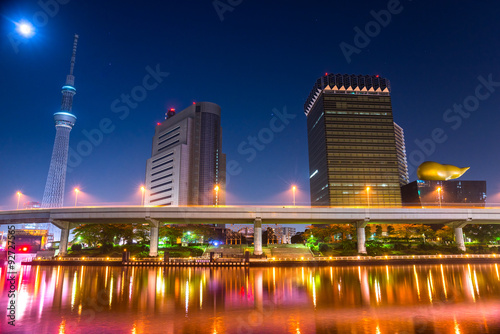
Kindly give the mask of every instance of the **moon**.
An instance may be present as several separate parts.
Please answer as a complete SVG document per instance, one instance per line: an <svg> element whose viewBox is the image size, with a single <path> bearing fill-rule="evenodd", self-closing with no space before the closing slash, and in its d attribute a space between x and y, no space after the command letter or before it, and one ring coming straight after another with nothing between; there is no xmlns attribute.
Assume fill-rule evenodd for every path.
<svg viewBox="0 0 500 334"><path fill-rule="evenodd" d="M22 21L18 23L17 22L17 27L16 29L19 34L25 37L29 38L33 36L35 32L35 30L33 26L30 22Z"/></svg>

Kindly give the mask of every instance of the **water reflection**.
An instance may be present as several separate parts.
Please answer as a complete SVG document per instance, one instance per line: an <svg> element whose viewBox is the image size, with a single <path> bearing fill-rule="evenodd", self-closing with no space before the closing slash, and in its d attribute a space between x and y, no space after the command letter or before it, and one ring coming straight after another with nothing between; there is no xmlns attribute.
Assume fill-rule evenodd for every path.
<svg viewBox="0 0 500 334"><path fill-rule="evenodd" d="M365 333L496 333L500 332L500 278L498 264L486 265L461 265L353 267L239 268L174 268L106 267L22 266L19 271L16 330L20 332L63 333L239 333L342 333L346 332ZM7 290L3 288L0 301L2 308L8 304ZM0 285L6 287L6 269L0 270ZM2 332L6 323L1 322Z"/></svg>

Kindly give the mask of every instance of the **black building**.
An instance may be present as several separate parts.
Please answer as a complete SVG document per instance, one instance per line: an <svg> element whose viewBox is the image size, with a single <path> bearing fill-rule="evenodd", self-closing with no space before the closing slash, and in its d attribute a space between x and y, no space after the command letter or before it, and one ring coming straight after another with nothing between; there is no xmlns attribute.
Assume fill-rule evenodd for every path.
<svg viewBox="0 0 500 334"><path fill-rule="evenodd" d="M444 181L430 181L418 180L401 187L403 205L408 206L455 206L476 207L474 206L484 207L486 200L486 181L460 181L456 180Z"/></svg>
<svg viewBox="0 0 500 334"><path fill-rule="evenodd" d="M317 80L304 106L304 110L307 117L311 206L401 206L401 200L398 165L389 81L377 75L369 75L327 74Z"/></svg>

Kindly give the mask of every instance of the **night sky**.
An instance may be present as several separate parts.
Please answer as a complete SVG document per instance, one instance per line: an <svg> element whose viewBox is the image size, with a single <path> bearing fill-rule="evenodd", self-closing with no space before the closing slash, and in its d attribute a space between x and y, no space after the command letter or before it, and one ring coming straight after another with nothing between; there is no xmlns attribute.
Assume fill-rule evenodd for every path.
<svg viewBox="0 0 500 334"><path fill-rule="evenodd" d="M103 119L109 119L113 127L67 175L65 205L74 205L73 187L80 187L79 205L141 204L139 188L144 181L146 160L150 157L155 124L163 120L166 109L172 107L180 111L197 100L218 103L222 109L223 149L233 167L227 187L228 204L292 205L291 184L298 185L297 204L309 205L309 179L306 120L303 104L317 78L326 73L378 74L391 80L394 118L405 130L409 161L431 160L470 168L463 180L487 180L490 203L500 202L499 154L500 132L498 128L500 121L499 25L500 5L497 1L403 1L398 5L393 1L229 1L218 1L219 14L212 1L69 1L47 15L36 1L3 1L0 55L0 209L16 208L16 190L26 195L22 200L41 201L48 171L55 133L52 115L60 109L61 89L68 72L74 33L80 34L75 71L77 93L72 109L78 119L71 133L70 148L77 152L79 143L86 140L84 133L98 128ZM272 119L285 112L289 115L288 124L253 157L238 152L239 145L269 126ZM111 105L124 94L129 95L151 70L166 73L159 77L160 83L126 113L116 112L123 103ZM389 7L394 11L389 22L361 43L348 62L339 45L355 45L355 26L364 31L366 26L376 29L371 11L379 12ZM37 34L15 47L15 23L22 19L34 22ZM481 100L474 97L481 77L496 83L479 89ZM470 105L460 113L446 110L465 101ZM440 143L428 144L436 128L441 128ZM427 143L423 154L415 140ZM414 168L410 180L417 178Z"/></svg>

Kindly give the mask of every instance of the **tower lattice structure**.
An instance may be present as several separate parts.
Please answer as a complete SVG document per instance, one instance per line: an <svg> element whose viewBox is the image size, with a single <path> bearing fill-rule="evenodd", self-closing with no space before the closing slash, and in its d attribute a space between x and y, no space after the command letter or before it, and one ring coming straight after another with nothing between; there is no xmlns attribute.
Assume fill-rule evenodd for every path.
<svg viewBox="0 0 500 334"><path fill-rule="evenodd" d="M54 143L49 171L42 201L42 208L62 207L63 203L67 165L70 133L76 121L76 116L72 114L72 108L73 98L76 93L74 82L75 79L73 73L75 63L77 44L79 36L75 34L69 75L67 75L65 84L62 88L62 99L60 111L54 114L54 118L56 130L56 135Z"/></svg>

